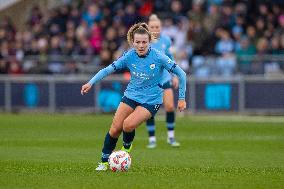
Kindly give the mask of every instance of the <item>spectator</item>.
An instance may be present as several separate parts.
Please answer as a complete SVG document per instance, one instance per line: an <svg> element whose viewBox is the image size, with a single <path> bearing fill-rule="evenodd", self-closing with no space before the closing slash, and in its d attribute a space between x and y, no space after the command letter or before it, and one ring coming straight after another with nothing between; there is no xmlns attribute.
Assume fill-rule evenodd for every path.
<svg viewBox="0 0 284 189"><path fill-rule="evenodd" d="M247 36L243 36L240 41L240 48L236 51L236 55L238 60L238 64L239 70L242 74L251 74L251 70L252 60L253 56L256 54L256 50L254 45L250 43L249 39Z"/></svg>
<svg viewBox="0 0 284 189"><path fill-rule="evenodd" d="M0 19L0 57L3 73L8 73L12 59L16 61L23 73L50 73L47 68L49 56L58 56L67 55L73 57L79 55L96 56L95 61L91 58L84 58L79 62L67 59L68 66L58 69L60 73L75 73L84 66L79 66L80 62L86 63L91 62L106 64L112 62L114 57L119 56L121 50L127 48L124 42L127 29L131 25L141 20L154 11L161 17L164 25L162 32L171 37L173 44L173 51L177 57L185 57L185 53L191 63L194 57L202 56L206 69L193 73L219 74L225 73L214 70L222 63L230 64L234 62L234 55L236 55L241 73L264 73L264 65L270 66L272 62L279 64L281 69L284 67L282 61L259 61L254 58L262 57L267 59L268 55L283 56L284 42L284 17L282 7L273 1L269 1L265 4L261 1L252 2L248 1L200 0L188 1L184 0L154 1L93 1L79 1L70 0L72 6L66 5L58 6L43 13L41 7L36 5L32 7L30 13L27 17L27 28L20 32L7 16ZM239 57L250 56L254 54L257 45L257 55L250 61ZM59 46L55 48L52 44L55 38L59 38ZM247 48L245 41L242 36L247 36L249 43ZM215 59L208 57L208 55L215 55ZM169 18L169 13L174 16ZM7 68L5 72L4 63ZM92 72L96 70L88 70Z"/></svg>
<svg viewBox="0 0 284 189"><path fill-rule="evenodd" d="M8 72L8 66L6 61L0 57L0 74L7 74Z"/></svg>
<svg viewBox="0 0 284 189"><path fill-rule="evenodd" d="M100 22L103 17L102 13L99 8L97 4L96 3L92 3L87 9L87 11L83 13L82 19L86 22L88 27L91 28L95 22Z"/></svg>
<svg viewBox="0 0 284 189"><path fill-rule="evenodd" d="M268 52L269 48L269 44L267 39L263 37L258 40L256 48L257 48L256 55L257 55L257 59L253 62L252 67L252 73L255 74L264 74L264 66L266 62L264 57Z"/></svg>

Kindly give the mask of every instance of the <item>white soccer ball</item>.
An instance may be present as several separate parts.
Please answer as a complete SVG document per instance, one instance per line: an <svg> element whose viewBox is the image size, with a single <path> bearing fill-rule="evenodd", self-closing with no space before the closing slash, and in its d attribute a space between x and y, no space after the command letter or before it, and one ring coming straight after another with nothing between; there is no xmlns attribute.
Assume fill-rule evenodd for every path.
<svg viewBox="0 0 284 189"><path fill-rule="evenodd" d="M114 172L124 171L128 171L131 165L131 159L130 154L124 151L120 150L121 151L114 151L109 157L109 161L108 159L110 170L112 170Z"/></svg>

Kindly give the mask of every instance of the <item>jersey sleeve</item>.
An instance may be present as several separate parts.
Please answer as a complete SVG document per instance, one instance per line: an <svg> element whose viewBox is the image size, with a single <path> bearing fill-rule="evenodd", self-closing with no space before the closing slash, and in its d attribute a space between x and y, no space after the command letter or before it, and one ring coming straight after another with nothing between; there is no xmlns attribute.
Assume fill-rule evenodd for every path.
<svg viewBox="0 0 284 189"><path fill-rule="evenodd" d="M111 64L108 66L99 71L88 83L92 85L96 83L104 78L109 75L115 72L123 69L127 67L127 59L128 55L129 54L125 53L123 55Z"/></svg>
<svg viewBox="0 0 284 189"><path fill-rule="evenodd" d="M185 99L186 87L186 73L172 60L168 57L164 55L161 55L160 61L161 61L163 67L171 73L173 73L178 77L179 81L179 100L183 100Z"/></svg>

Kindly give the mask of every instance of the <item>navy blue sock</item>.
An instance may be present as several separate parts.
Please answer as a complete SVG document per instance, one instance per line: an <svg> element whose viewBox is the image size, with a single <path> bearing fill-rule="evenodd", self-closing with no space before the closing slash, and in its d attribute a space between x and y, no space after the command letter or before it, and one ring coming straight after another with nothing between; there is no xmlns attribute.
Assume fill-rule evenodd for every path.
<svg viewBox="0 0 284 189"><path fill-rule="evenodd" d="M102 162L108 162L108 159L113 150L115 149L117 141L118 141L118 138L114 138L111 136L110 136L109 132L108 132L105 137L104 144L102 151L102 159L101 157Z"/></svg>
<svg viewBox="0 0 284 189"><path fill-rule="evenodd" d="M149 137L154 136L155 136L155 121L154 117L152 117L148 120L147 120L146 124L149 136Z"/></svg>
<svg viewBox="0 0 284 189"><path fill-rule="evenodd" d="M170 130L174 130L175 124L175 113L173 112L167 112L166 115L167 128L170 132Z"/></svg>
<svg viewBox="0 0 284 189"><path fill-rule="evenodd" d="M123 131L123 145L125 149L129 149L134 139L135 135L135 130L131 131L133 132L127 132Z"/></svg>

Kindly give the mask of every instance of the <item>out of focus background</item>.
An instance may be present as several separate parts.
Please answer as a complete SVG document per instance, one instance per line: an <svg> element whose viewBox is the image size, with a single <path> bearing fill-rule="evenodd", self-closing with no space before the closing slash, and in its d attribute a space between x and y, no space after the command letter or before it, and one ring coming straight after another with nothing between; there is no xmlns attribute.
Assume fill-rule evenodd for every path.
<svg viewBox="0 0 284 189"><path fill-rule="evenodd" d="M119 189L123 188L188 189L239 189L243 188L258 189L283 189L284 183L284 29L284 0L206 0L38 0L0 0L0 189L23 188L67 188L104 188ZM126 42L126 34L129 27L136 22L147 21L148 16L153 13L157 14L163 22L162 32L172 39L172 51L175 60L187 74L187 99L188 109L183 113L177 113L175 134L176 138L181 144L180 148L173 148L166 143L167 135L163 107L156 117L157 149L147 149L148 135L144 123L136 131L134 147L131 153L132 160L131 169L126 173L113 174L109 171L99 173L94 169L99 161L105 135L112 121L113 113L117 108L129 79L129 73L123 72L113 74L94 86L91 92L83 96L80 93L81 86L87 81L100 69L110 64L129 48ZM120 136L116 150L121 149L122 141Z"/></svg>
<svg viewBox="0 0 284 189"><path fill-rule="evenodd" d="M110 64L129 48L126 39L127 30L132 24L143 21L147 22L148 16L153 13L157 14L163 22L162 32L172 39L172 52L176 61L188 75L187 100L189 107L188 112L194 113L205 112L229 112L261 114L284 114L284 13L283 8L284 2L280 0L252 0L248 1L224 0L135 0L131 1L125 0L116 1L112 0L101 1L95 0L0 0L0 110L4 112L35 111L52 112L113 112L120 101L129 78L129 74L125 73L114 74L95 86L91 93L83 97L80 94L81 85L88 80L100 69Z"/></svg>

